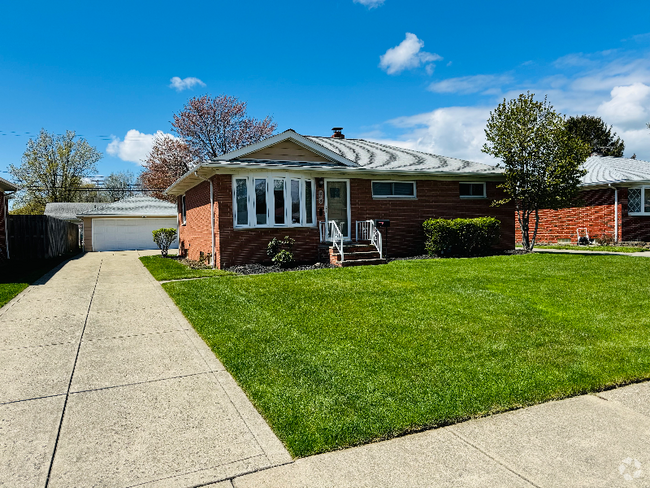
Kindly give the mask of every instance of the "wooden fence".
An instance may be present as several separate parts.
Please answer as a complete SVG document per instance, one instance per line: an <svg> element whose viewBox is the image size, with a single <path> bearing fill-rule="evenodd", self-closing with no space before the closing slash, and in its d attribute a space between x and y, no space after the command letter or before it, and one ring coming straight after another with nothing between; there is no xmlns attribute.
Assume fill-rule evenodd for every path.
<svg viewBox="0 0 650 488"><path fill-rule="evenodd" d="M8 215L9 259L50 258L79 250L79 232L78 225L59 219L43 215Z"/></svg>

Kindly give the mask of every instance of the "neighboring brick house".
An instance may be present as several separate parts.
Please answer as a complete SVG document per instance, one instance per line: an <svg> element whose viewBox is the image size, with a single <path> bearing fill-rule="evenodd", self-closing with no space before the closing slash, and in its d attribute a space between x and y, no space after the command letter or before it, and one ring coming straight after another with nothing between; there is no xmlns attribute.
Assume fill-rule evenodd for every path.
<svg viewBox="0 0 650 488"><path fill-rule="evenodd" d="M502 171L492 166L395 147L359 139L345 139L339 128L332 137L303 136L290 130L222 156L218 160L202 163L175 182L166 192L178 198L180 252L195 260L201 256L214 255L213 265L219 268L270 260L266 254L267 243L274 237L290 236L295 240L294 253L297 261L314 262L323 257L332 242L345 241L344 255L371 253L367 241L381 233L383 259L387 251L392 256L416 255L423 252L424 238L421 223L430 217L447 218L493 216L502 221L501 249L514 249L514 206L491 207L492 201L502 199L504 195L496 186L503 180ZM374 225L374 219L390 219L390 227L379 230ZM365 248L352 246L358 241L364 241Z"/></svg>
<svg viewBox="0 0 650 488"><path fill-rule="evenodd" d="M8 247L8 228L7 224L8 220L8 200L6 192L12 192L17 190L17 187L12 184L8 181L0 177L0 263L9 258L10 254Z"/></svg>
<svg viewBox="0 0 650 488"><path fill-rule="evenodd" d="M556 210L541 210L537 238L538 243L577 242L579 229L586 229L590 238L601 238L605 236L616 241L650 241L650 162L633 159L610 157L590 156L584 164L587 173L582 180L579 204L573 207ZM517 225L517 242L521 241L520 229ZM533 223L531 218L531 233Z"/></svg>

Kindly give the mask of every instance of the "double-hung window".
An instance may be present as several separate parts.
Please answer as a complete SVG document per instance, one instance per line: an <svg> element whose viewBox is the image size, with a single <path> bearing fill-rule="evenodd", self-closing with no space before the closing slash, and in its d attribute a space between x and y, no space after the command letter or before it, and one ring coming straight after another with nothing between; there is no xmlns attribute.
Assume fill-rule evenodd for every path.
<svg viewBox="0 0 650 488"><path fill-rule="evenodd" d="M245 177L233 176L233 196L234 224L236 228L268 227L315 226L314 186L313 179L282 174L263 175L259 174Z"/></svg>
<svg viewBox="0 0 650 488"><path fill-rule="evenodd" d="M650 215L650 186L641 186L643 187L631 188L628 189L628 214L645 215Z"/></svg>

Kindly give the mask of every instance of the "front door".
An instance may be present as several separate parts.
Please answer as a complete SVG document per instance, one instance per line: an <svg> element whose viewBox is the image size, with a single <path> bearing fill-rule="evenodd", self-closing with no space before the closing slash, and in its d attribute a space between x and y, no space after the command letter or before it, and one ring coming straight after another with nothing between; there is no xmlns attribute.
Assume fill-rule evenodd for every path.
<svg viewBox="0 0 650 488"><path fill-rule="evenodd" d="M350 233L350 215L348 202L349 198L349 180L325 180L326 200L326 219L328 223L328 234L329 232L329 222L334 220L346 239L349 239Z"/></svg>

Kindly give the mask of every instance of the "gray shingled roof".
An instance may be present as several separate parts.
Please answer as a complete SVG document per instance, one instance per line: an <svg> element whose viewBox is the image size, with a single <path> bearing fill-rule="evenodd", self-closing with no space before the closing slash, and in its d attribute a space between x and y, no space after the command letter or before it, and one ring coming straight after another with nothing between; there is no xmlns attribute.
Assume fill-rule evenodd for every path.
<svg viewBox="0 0 650 488"><path fill-rule="evenodd" d="M585 162L584 167L588 172L582 179L582 184L586 186L611 184L618 183L635 183L650 182L650 162L641 160L624 158L596 156L591 156Z"/></svg>
<svg viewBox="0 0 650 488"><path fill-rule="evenodd" d="M0 177L0 190L7 191L13 191L18 190L16 186L10 182Z"/></svg>
<svg viewBox="0 0 650 488"><path fill-rule="evenodd" d="M61 202L57 203L47 203L46 205L44 214L49 216L64 220L73 221L80 221L77 215L89 212L91 212L96 209L108 205L108 203L96 203L74 202Z"/></svg>
<svg viewBox="0 0 650 488"><path fill-rule="evenodd" d="M342 156L363 168L377 170L389 170L457 172L461 173L500 174L503 170L494 166L450 157L436 155L360 139L338 139L329 137L305 136L309 140L326 148Z"/></svg>
<svg viewBox="0 0 650 488"><path fill-rule="evenodd" d="M111 203L91 211L78 214L80 216L147 216L172 217L177 215L177 208L175 204L148 196L133 196Z"/></svg>

